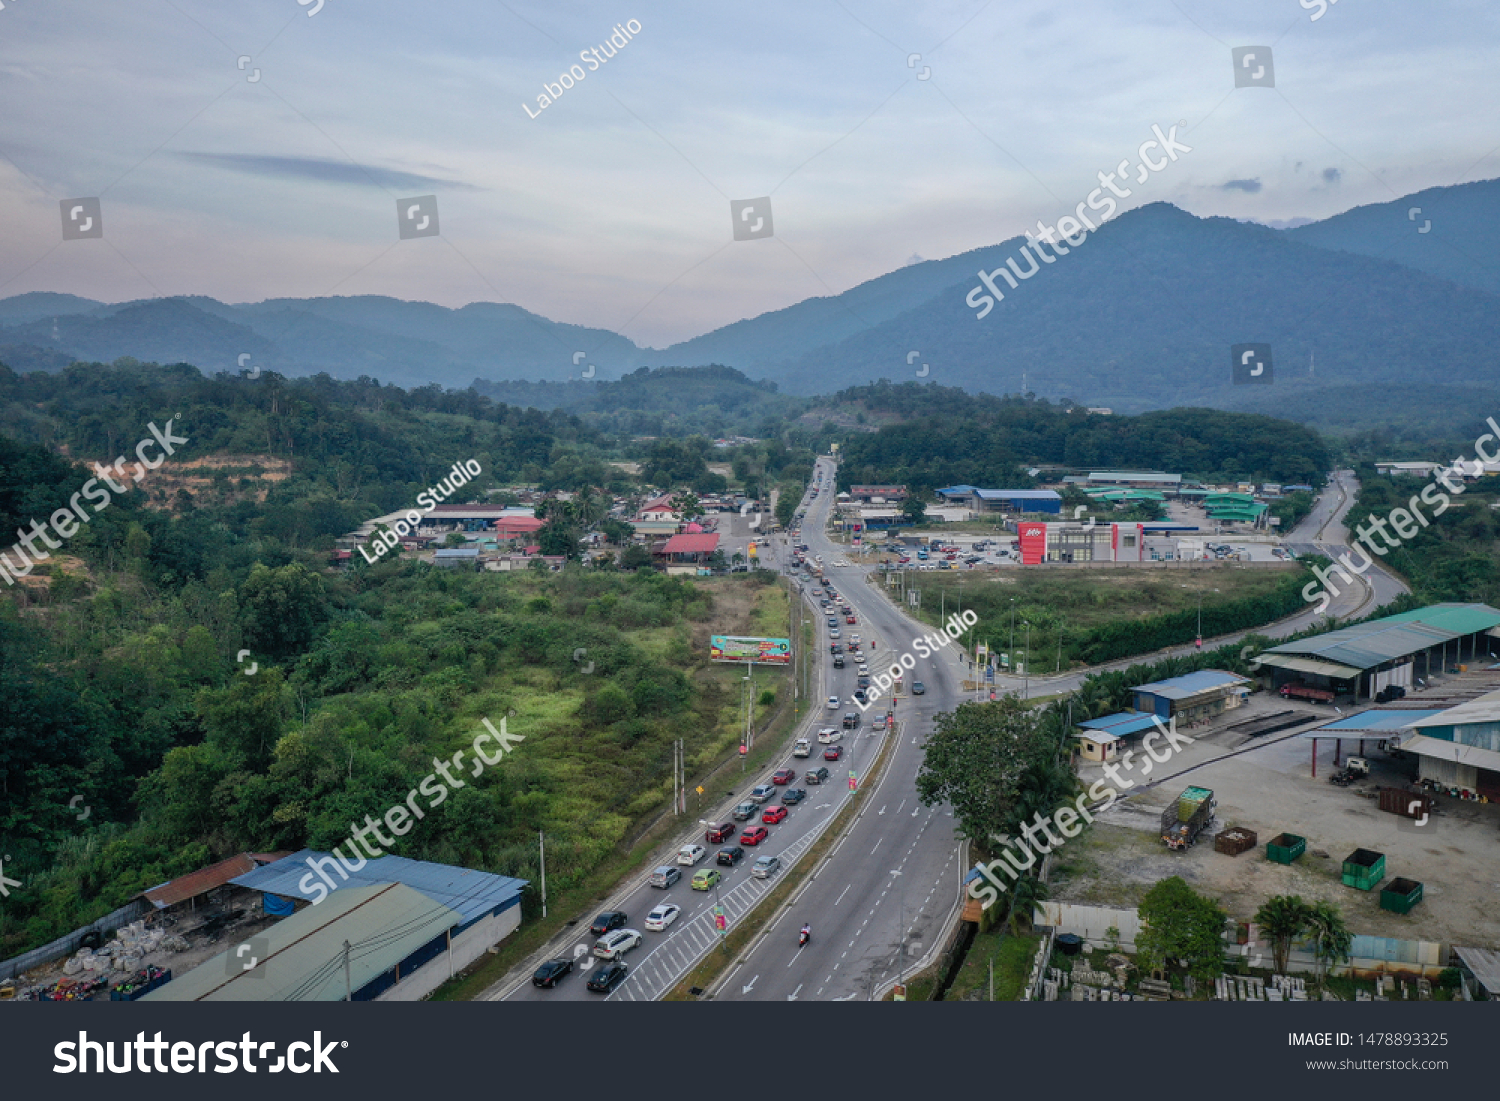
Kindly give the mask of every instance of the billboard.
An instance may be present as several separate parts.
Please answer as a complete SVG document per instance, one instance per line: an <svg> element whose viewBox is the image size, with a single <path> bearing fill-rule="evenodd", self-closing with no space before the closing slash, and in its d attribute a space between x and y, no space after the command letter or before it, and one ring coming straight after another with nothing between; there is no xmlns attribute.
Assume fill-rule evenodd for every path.
<svg viewBox="0 0 1500 1101"><path fill-rule="evenodd" d="M712 635L710 640L711 650L710 657L712 661L790 666L792 654L790 639Z"/></svg>

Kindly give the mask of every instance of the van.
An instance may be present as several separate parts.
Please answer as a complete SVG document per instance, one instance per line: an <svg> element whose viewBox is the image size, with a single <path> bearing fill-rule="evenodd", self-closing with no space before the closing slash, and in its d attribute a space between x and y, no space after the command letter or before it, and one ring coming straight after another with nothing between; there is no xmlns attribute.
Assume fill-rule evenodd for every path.
<svg viewBox="0 0 1500 1101"><path fill-rule="evenodd" d="M681 873L676 866L658 866L648 880L650 886L667 890L681 880Z"/></svg>
<svg viewBox="0 0 1500 1101"><path fill-rule="evenodd" d="M792 756L795 757L805 758L810 756L811 752L811 746L809 740L804 738L796 741Z"/></svg>

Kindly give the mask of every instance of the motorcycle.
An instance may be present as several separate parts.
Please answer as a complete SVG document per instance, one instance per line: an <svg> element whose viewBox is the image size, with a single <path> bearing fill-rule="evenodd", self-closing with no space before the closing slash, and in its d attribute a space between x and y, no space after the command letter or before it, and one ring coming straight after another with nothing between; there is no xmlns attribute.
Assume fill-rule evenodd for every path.
<svg viewBox="0 0 1500 1101"><path fill-rule="evenodd" d="M799 948L807 945L810 940L810 930L808 926L804 926L799 933Z"/></svg>

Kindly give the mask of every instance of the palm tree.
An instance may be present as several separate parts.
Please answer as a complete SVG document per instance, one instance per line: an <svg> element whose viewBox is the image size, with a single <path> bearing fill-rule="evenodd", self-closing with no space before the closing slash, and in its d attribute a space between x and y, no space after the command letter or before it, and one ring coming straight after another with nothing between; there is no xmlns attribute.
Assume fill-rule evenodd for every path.
<svg viewBox="0 0 1500 1101"><path fill-rule="evenodd" d="M1346 962L1350 957L1353 935L1345 924L1340 909L1331 903L1320 901L1309 907L1307 922L1312 939L1319 982L1323 980L1330 964Z"/></svg>
<svg viewBox="0 0 1500 1101"><path fill-rule="evenodd" d="M1038 876L1023 876L1012 886L1012 895L1009 913L1009 922L1012 935L1019 935L1019 924L1023 917L1026 923L1030 924L1037 903L1045 900L1048 896L1048 887Z"/></svg>
<svg viewBox="0 0 1500 1101"><path fill-rule="evenodd" d="M1277 973L1285 973L1292 942L1306 933L1310 921L1311 907L1297 895L1270 897L1257 911L1253 919L1272 945L1274 968Z"/></svg>

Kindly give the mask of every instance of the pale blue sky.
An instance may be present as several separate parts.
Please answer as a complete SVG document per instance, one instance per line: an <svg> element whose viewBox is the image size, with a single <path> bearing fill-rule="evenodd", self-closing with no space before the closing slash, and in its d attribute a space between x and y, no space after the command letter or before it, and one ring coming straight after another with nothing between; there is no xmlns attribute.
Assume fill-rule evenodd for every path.
<svg viewBox="0 0 1500 1101"><path fill-rule="evenodd" d="M375 293L447 304L508 300L556 320L605 327L655 347L813 296L840 292L919 256L935 259L1002 240L1069 211L1160 125L1193 149L1139 186L1123 206L1164 199L1195 213L1270 221L1321 217L1429 187L1499 176L1500 13L1478 0L1341 0L1317 13L1297 0L854 2L555 4L467 0L419 4L386 0L317 0L7 0L0 14L0 297L46 289L110 300L193 293L239 302L278 296ZM630 43L536 117L538 92L630 19L642 27ZM101 195L105 239L61 242L60 199ZM395 199L436 193L442 238L398 240ZM734 242L728 201L772 195L774 239ZM1232 47L1272 46L1276 88L1234 88Z"/></svg>

